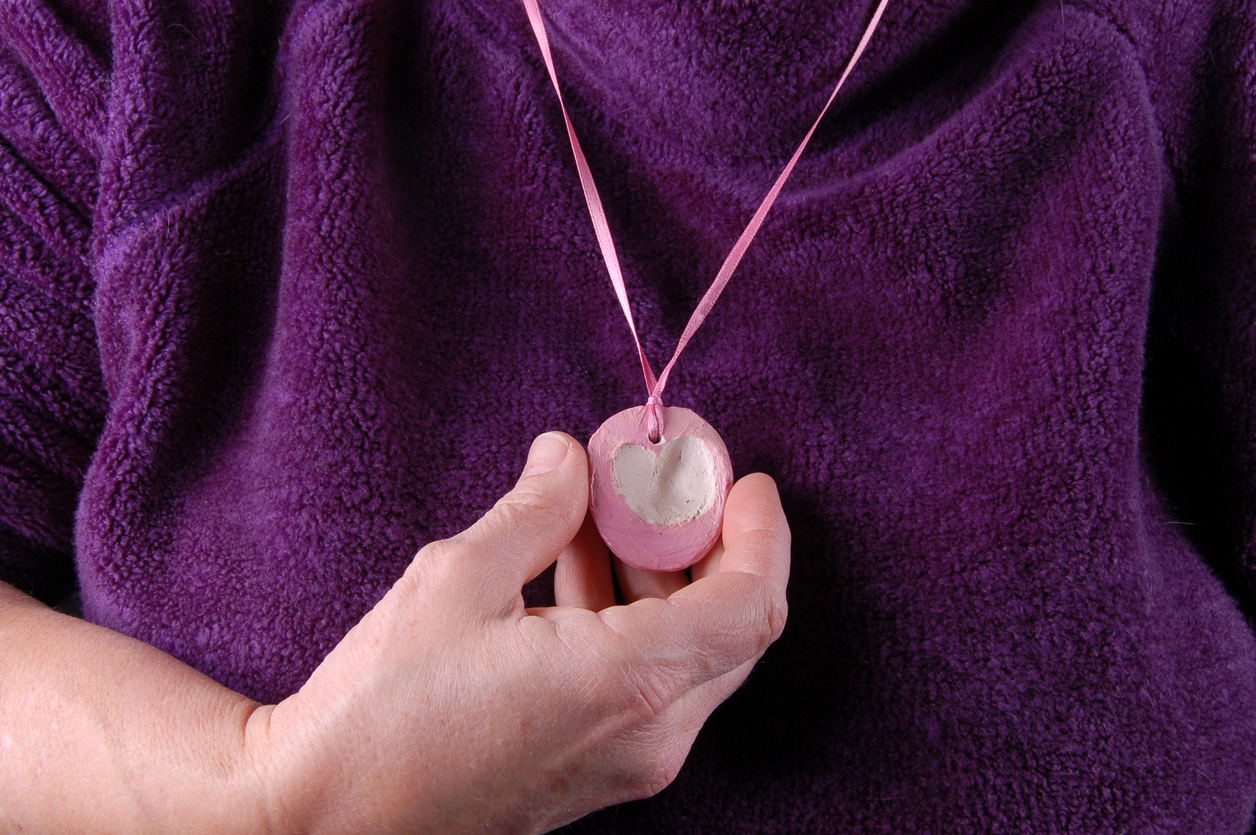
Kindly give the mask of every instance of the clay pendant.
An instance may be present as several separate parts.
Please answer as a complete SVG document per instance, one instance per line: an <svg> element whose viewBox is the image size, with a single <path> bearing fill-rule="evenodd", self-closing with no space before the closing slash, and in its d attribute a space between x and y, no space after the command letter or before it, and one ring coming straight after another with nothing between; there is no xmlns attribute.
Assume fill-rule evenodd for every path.
<svg viewBox="0 0 1256 835"><path fill-rule="evenodd" d="M617 557L633 567L656 572L681 570L700 560L720 537L725 501L733 483L731 463L723 440L709 424L691 410L675 407L664 408L663 435L656 444L648 438L645 406L622 411L605 421L589 440L591 514L602 538Z"/></svg>

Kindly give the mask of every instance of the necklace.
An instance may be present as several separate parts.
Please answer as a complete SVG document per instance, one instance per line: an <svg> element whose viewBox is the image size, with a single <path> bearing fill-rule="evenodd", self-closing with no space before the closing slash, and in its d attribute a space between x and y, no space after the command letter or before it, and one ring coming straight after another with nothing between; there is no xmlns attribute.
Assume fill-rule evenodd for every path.
<svg viewBox="0 0 1256 835"><path fill-rule="evenodd" d="M677 571L692 565L711 549L721 534L724 504L734 480L726 446L714 428L690 409L663 406L662 395L677 360L718 299L823 118L870 41L889 0L880 0L859 42L820 113L737 240L690 319L668 364L656 378L637 333L619 261L600 196L564 102L538 0L522 0L561 110L593 226L611 282L635 342L648 393L646 404L621 411L604 422L590 439L588 448L590 468L590 510L601 537L616 556L629 565L651 571Z"/></svg>

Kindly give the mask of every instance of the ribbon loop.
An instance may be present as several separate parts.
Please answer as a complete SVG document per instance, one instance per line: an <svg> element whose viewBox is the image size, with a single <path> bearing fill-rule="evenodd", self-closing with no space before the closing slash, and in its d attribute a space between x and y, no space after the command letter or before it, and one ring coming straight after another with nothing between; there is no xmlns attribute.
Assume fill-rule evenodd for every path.
<svg viewBox="0 0 1256 835"><path fill-rule="evenodd" d="M563 99L538 0L522 0L541 52L542 58L557 96L596 236L615 292L637 348L648 392L647 409L651 441L657 443L662 434L662 394L670 374L680 355L715 304L760 228L813 135L868 45L881 19L889 0L880 0L863 34L823 108L739 237L691 316L670 360L656 379L637 333L620 265L601 199Z"/></svg>

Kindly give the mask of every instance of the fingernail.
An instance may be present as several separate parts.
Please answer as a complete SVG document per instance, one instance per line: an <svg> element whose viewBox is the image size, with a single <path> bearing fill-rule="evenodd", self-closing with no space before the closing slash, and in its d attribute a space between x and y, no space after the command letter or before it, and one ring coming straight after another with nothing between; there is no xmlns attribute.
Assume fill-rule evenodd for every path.
<svg viewBox="0 0 1256 835"><path fill-rule="evenodd" d="M547 473L557 468L564 459L569 451L568 442L561 436L555 433L545 433L535 439L530 449L527 462L522 474L523 477Z"/></svg>

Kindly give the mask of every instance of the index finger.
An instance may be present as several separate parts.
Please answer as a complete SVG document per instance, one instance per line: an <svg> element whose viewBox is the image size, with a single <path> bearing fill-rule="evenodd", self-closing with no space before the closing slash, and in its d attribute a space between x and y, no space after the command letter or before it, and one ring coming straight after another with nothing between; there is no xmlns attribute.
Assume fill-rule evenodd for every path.
<svg viewBox="0 0 1256 835"><path fill-rule="evenodd" d="M744 477L735 484L726 503L723 523L722 540L724 551L720 558L719 570L748 573L763 577L780 597L780 604L784 606L790 567L791 534L774 480L766 474L754 473Z"/></svg>
<svg viewBox="0 0 1256 835"><path fill-rule="evenodd" d="M786 589L789 572L790 534L773 480L764 474L743 477L733 488L726 505L724 524L724 550L718 572L700 579L678 591L665 600L648 599L599 613L607 624L630 641L651 673L650 685L670 701L690 689L726 673L759 656L781 634L787 616Z"/></svg>

